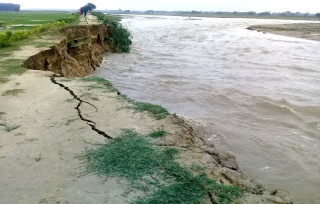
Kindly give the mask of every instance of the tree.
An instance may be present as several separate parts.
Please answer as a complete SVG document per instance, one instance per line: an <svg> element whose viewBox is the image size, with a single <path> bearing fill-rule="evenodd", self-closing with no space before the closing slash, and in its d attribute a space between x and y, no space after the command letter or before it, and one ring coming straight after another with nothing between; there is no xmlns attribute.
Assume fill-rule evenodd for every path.
<svg viewBox="0 0 320 204"><path fill-rule="evenodd" d="M16 11L16 12L20 11L20 5L18 4L4 3L0 3L0 11Z"/></svg>
<svg viewBox="0 0 320 204"><path fill-rule="evenodd" d="M90 11L94 10L95 8L96 10L96 5L93 4L93 3L89 3L86 5L92 9Z"/></svg>
<svg viewBox="0 0 320 204"><path fill-rule="evenodd" d="M96 7L93 3L87 3L86 5L80 8L80 12L81 11L84 13L88 13L86 12L91 11L97 8Z"/></svg>

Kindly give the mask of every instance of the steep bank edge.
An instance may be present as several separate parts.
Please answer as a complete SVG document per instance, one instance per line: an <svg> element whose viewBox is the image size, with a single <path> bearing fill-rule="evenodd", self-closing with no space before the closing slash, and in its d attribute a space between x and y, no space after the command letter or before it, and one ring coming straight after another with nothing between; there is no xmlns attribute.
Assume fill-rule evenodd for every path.
<svg viewBox="0 0 320 204"><path fill-rule="evenodd" d="M25 61L24 66L28 69L33 69L53 72L67 78L82 77L91 74L99 66L102 61L104 53L111 50L112 46L103 40L110 35L110 27L104 24L97 24L95 25L85 25L65 27L61 31L65 37L56 45L46 50L40 52L30 57Z"/></svg>

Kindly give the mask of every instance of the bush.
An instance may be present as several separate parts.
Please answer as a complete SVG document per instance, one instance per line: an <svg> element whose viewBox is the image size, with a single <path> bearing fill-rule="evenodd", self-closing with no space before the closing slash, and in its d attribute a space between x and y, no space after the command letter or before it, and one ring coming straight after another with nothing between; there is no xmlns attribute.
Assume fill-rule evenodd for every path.
<svg viewBox="0 0 320 204"><path fill-rule="evenodd" d="M112 44L116 52L121 52L126 53L130 52L130 45L132 44L130 32L119 23L119 19L111 16L107 16L99 12L93 12L93 16L94 14L98 19L98 21L101 21L111 27L111 38L107 37L105 38L105 42L110 43Z"/></svg>
<svg viewBox="0 0 320 204"><path fill-rule="evenodd" d="M15 32L7 31L4 33L0 33L0 47L5 47L9 46L14 42L20 40L26 39L30 34L30 32L26 31L19 31Z"/></svg>

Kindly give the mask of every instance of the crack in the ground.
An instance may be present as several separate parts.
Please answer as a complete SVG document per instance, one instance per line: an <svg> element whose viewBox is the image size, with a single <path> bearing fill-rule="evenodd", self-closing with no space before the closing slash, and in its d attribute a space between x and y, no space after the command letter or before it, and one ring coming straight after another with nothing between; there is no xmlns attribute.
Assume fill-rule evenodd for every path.
<svg viewBox="0 0 320 204"><path fill-rule="evenodd" d="M97 107L92 104L88 102L83 100L76 95L71 89L63 84L56 81L55 79L57 76L58 75L53 75L51 78L51 82L57 85L58 85L63 88L70 93L70 95L74 97L78 102L78 105L74 108L77 110L79 118L83 121L87 123L92 129L92 130L105 137L106 138L111 139L115 139L113 138L103 131L96 128L96 124L94 121L84 118L81 112L80 105L81 107L82 103L85 103L93 107L98 111Z"/></svg>

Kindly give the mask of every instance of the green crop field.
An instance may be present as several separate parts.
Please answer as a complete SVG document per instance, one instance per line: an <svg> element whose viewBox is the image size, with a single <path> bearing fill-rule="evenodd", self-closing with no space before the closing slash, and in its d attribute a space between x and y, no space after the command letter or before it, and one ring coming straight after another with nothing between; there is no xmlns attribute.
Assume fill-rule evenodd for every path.
<svg viewBox="0 0 320 204"><path fill-rule="evenodd" d="M23 11L21 12L0 12L0 48L8 47L19 41L26 39L33 35L46 32L56 32L64 26L69 25L75 24L78 22L79 16L77 13L65 12L41 11Z"/></svg>
<svg viewBox="0 0 320 204"><path fill-rule="evenodd" d="M44 24L49 22L59 20L57 19L67 18L70 14L70 12L64 12L44 11L22 11L20 12L0 12L0 25L6 26L19 25L23 24L30 25L35 25Z"/></svg>

